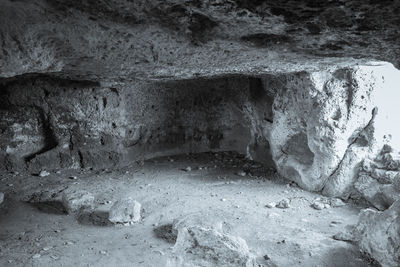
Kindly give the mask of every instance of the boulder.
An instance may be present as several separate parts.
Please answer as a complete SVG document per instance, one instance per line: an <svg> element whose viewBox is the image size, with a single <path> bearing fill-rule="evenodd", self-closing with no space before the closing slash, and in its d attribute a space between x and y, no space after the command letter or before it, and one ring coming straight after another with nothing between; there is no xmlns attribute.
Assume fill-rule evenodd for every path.
<svg viewBox="0 0 400 267"><path fill-rule="evenodd" d="M128 198L124 198L119 200L114 203L110 210L109 215L109 221L113 222L114 223L135 223L140 221L141 217L141 204L135 200L129 197Z"/></svg>
<svg viewBox="0 0 400 267"><path fill-rule="evenodd" d="M191 266L213 267L229 267L241 266L243 267L258 266L254 257L250 252L245 240L239 237L221 233L213 229L209 229L198 226L193 226L181 228L178 233L178 237L175 245L173 249L174 256L169 259L166 266L173 267L187 267Z"/></svg>
<svg viewBox="0 0 400 267"><path fill-rule="evenodd" d="M80 190L68 189L63 191L62 198L62 202L65 208L67 209L68 213L73 213L78 212L84 210L90 210L94 208L94 197L91 193L84 190Z"/></svg>
<svg viewBox="0 0 400 267"><path fill-rule="evenodd" d="M388 266L400 266L400 200L398 200L388 209L382 212L371 209L366 209L361 212L358 223L353 233L355 239L358 243L361 251L367 253L384 267Z"/></svg>

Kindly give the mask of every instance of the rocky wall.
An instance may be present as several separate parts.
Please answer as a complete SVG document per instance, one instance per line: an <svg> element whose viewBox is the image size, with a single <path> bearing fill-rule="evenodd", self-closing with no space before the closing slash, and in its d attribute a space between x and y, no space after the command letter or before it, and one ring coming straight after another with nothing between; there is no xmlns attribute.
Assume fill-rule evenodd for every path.
<svg viewBox="0 0 400 267"><path fill-rule="evenodd" d="M156 156L190 152L199 152L213 150L236 150L245 154L251 136L251 132L241 107L244 103L249 102L255 93L264 93L260 79L243 76L237 76L208 79L174 81L136 82L113 87L103 86L96 82L62 80L48 76L31 75L2 81L1 86L1 144L2 167L9 169L27 168L33 172L41 169L70 168L102 168L121 165ZM251 146L256 146L254 141Z"/></svg>
<svg viewBox="0 0 400 267"><path fill-rule="evenodd" d="M182 80L170 80L138 81L107 86L96 82L63 80L46 76L27 76L4 80L1 87L2 101L2 156L5 168L12 169L23 166L34 171L61 167L84 168L102 168L128 164L134 161L157 156L182 153L221 150L238 151L253 159L275 167L280 174L307 190L318 191L330 196L347 197L368 194L360 189L365 175L363 169L367 162L376 160L384 148L396 159L400 145L400 130L395 122L398 112L399 86L399 72L390 63L372 62L368 64L358 64L316 71L306 71L257 75L231 75L219 77Z"/></svg>

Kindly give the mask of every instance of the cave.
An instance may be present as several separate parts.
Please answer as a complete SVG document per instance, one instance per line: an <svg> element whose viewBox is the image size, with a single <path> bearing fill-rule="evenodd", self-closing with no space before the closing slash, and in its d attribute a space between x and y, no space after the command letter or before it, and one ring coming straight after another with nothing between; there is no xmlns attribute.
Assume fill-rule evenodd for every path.
<svg viewBox="0 0 400 267"><path fill-rule="evenodd" d="M241 0L62 1L58 0L2 0L0 4L0 221L0 266L138 266L197 267L242 266L400 266L400 128L398 122L400 91L400 5L398 1L322 0L247 1Z"/></svg>

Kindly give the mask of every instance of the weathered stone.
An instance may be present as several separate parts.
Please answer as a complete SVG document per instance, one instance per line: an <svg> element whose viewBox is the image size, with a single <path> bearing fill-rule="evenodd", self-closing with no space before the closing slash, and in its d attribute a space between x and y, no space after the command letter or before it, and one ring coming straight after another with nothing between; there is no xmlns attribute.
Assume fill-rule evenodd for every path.
<svg viewBox="0 0 400 267"><path fill-rule="evenodd" d="M400 175L399 168L395 159L400 154L394 153L392 147L385 145L379 154L372 160L368 160L364 162L358 178L354 185L354 186L358 193L375 207L380 210L384 210L394 203L396 200L400 199L400 187L398 186L400 183Z"/></svg>
<svg viewBox="0 0 400 267"><path fill-rule="evenodd" d="M124 198L119 200L114 203L110 209L109 214L109 221L113 222L114 223L135 223L140 221L141 217L141 204L129 196L128 198Z"/></svg>
<svg viewBox="0 0 400 267"><path fill-rule="evenodd" d="M50 175L50 173L49 172L45 170L41 170L38 175L40 177L45 177Z"/></svg>
<svg viewBox="0 0 400 267"><path fill-rule="evenodd" d="M393 77L400 73L389 64L377 64L360 66L328 72L316 72L308 74L301 73L284 78L282 89L277 90L273 107L274 117L272 125L266 129L266 135L271 145L272 154L278 170L282 175L309 190L319 191L323 190L324 194L332 196L342 196L350 193L357 178L359 167L363 159L372 154L377 154L384 144L392 141L395 146L399 146L399 130L393 124L397 107L396 101L386 99L396 99L398 92ZM393 139L388 140L389 133Z"/></svg>
<svg viewBox="0 0 400 267"><path fill-rule="evenodd" d="M94 197L91 193L84 190L67 189L63 191L62 198L62 202L65 208L67 209L68 213L73 213L78 212L84 210L89 210L94 208Z"/></svg>
<svg viewBox="0 0 400 267"><path fill-rule="evenodd" d="M176 243L173 249L174 256L169 259L166 266L173 267L183 266L187 267L192 266L228 267L238 266L245 267L258 266L254 257L249 251L247 244L242 238L224 234L212 229L209 229L197 226L190 227L185 227L180 229Z"/></svg>
<svg viewBox="0 0 400 267"><path fill-rule="evenodd" d="M285 209L290 207L290 201L288 199L284 199L280 201L276 204L277 209L278 208Z"/></svg>
<svg viewBox="0 0 400 267"><path fill-rule="evenodd" d="M361 212L358 223L353 233L354 237L353 239L357 241L361 250L366 253L367 253L385 267L400 266L400 201L396 201L390 208L383 212L370 209L366 209Z"/></svg>

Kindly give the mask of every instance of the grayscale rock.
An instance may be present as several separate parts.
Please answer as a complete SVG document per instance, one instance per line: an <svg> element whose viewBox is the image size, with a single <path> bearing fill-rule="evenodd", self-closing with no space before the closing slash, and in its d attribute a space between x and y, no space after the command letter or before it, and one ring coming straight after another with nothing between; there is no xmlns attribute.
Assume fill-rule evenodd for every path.
<svg viewBox="0 0 400 267"><path fill-rule="evenodd" d="M187 267L192 266L215 267L233 267L238 266L249 267L258 266L254 257L249 251L249 249L245 241L241 238L221 233L213 229L209 229L197 226L193 226L191 227L184 227L179 230L177 240L173 250L173 256L168 260L167 265L169 267Z"/></svg>
<svg viewBox="0 0 400 267"><path fill-rule="evenodd" d="M120 223L124 224L129 223L136 223L140 221L141 217L141 204L132 198L131 197L127 197L116 201L112 206L110 209L108 218L110 222L116 223Z"/></svg>
<svg viewBox="0 0 400 267"><path fill-rule="evenodd" d="M400 266L400 201L398 200L385 211L378 211L371 209L365 209L360 214L358 223L354 231L353 235L359 246L360 250L368 254L383 266L385 267Z"/></svg>
<svg viewBox="0 0 400 267"><path fill-rule="evenodd" d="M65 208L67 209L68 213L73 213L85 210L90 210L94 208L94 202L95 198L94 197L91 193L84 190L72 189L67 189L63 191L62 196L62 202Z"/></svg>

